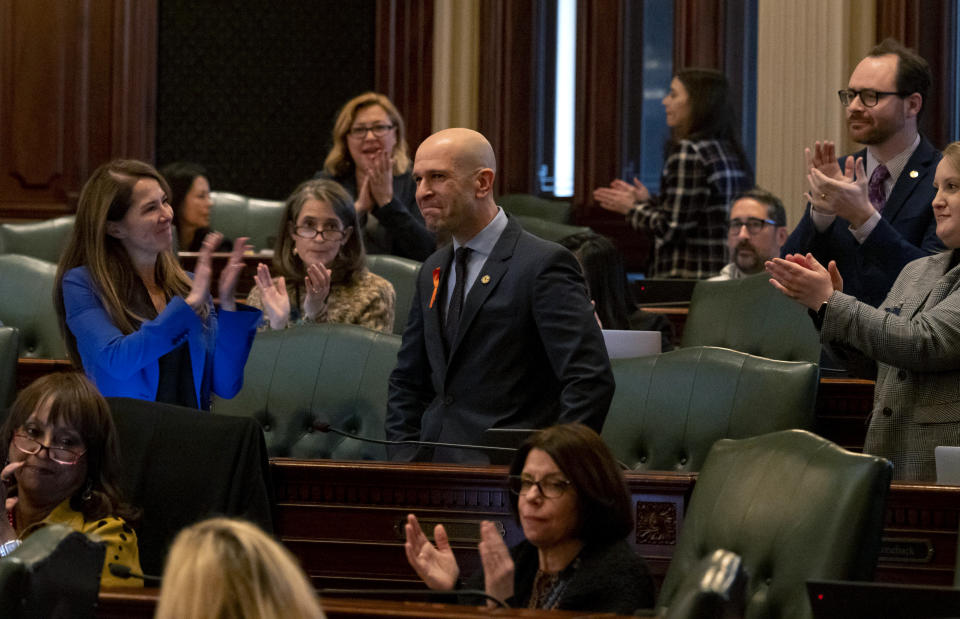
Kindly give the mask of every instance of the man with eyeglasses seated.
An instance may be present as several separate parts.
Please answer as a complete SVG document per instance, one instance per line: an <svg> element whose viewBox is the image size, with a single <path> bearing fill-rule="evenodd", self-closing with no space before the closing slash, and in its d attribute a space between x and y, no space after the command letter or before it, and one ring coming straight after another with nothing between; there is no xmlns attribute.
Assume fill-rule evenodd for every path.
<svg viewBox="0 0 960 619"><path fill-rule="evenodd" d="M941 155L918 131L918 124L932 79L928 63L914 51L889 38L878 45L854 69L847 88L839 91L839 99L845 110L849 137L866 148L838 162L833 141L816 142L813 149L805 149L809 186L807 211L783 248L782 254L812 253L822 265L835 261L847 293L873 306L880 305L902 268L909 262L944 248L935 233L935 223L930 205L934 197L933 176Z"/></svg>
<svg viewBox="0 0 960 619"><path fill-rule="evenodd" d="M713 281L737 279L764 271L764 262L780 255L780 249L786 240L787 236L785 208L779 198L765 190L757 187L741 194L735 199L731 208L728 226L727 246L730 252L731 261L721 270L720 274L709 279Z"/></svg>

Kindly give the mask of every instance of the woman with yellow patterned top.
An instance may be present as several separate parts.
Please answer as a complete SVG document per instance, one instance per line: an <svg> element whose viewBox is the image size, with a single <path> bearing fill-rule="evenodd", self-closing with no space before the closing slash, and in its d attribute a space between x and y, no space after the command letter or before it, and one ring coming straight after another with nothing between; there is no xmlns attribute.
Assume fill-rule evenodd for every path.
<svg viewBox="0 0 960 619"><path fill-rule="evenodd" d="M109 564L117 563L136 573L141 573L136 534L128 523L138 515L136 510L124 501L120 493L120 457L116 431L107 403L88 379L80 371L45 375L22 391L13 404L0 432L0 439L8 446L7 463L0 472L0 498L4 499L7 518L0 518L0 556L5 556L17 548L22 540L47 524L62 524L106 543L106 554L101 579L102 586L141 586L140 581L119 579L110 574Z"/></svg>
<svg viewBox="0 0 960 619"><path fill-rule="evenodd" d="M367 270L365 252L357 226L356 214L351 198L336 182L328 180L311 180L301 184L287 200L274 252L273 267L281 275L273 279L266 265L259 265L254 288L247 300L247 305L263 309L265 321L263 328L282 329L298 324L332 322L354 324L389 333L393 330L395 293L389 282Z"/></svg>

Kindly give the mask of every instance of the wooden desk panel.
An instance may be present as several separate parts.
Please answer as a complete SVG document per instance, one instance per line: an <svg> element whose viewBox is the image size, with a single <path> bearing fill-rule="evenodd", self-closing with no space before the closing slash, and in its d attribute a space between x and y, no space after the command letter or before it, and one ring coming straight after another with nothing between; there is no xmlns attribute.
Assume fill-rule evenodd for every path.
<svg viewBox="0 0 960 619"><path fill-rule="evenodd" d="M322 607L328 619L420 618L441 619L469 619L479 617L512 617L531 619L566 619L592 617L616 618L625 616L610 614L588 614L572 611L513 609L494 609L417 601L364 599L347 597L323 596ZM100 592L97 611L98 619L152 619L160 593L157 589L134 590L119 588L107 588ZM642 616L655 616L651 613Z"/></svg>
<svg viewBox="0 0 960 619"><path fill-rule="evenodd" d="M480 565L476 550L478 521L489 518L501 526L508 545L520 541L522 532L510 516L504 484L505 467L465 467L423 464L361 463L273 459L271 466L278 495L276 517L278 537L294 552L318 587L422 587L404 557L402 523L406 514L414 511L429 530L439 521L447 526L464 574L469 574ZM876 577L878 581L941 585L952 585L960 514L960 487L894 482L888 500L883 547ZM669 565L695 481L696 474L627 472L626 476L638 524L629 541L648 563L656 581L661 581Z"/></svg>

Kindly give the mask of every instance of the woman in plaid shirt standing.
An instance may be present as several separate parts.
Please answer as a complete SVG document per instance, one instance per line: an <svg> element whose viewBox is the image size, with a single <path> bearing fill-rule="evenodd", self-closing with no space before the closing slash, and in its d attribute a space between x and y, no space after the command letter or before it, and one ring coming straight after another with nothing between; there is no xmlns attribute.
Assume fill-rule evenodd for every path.
<svg viewBox="0 0 960 619"><path fill-rule="evenodd" d="M663 100L667 124L671 129L671 139L667 142L659 196L655 196L635 177L632 185L619 179L594 191L594 198L603 208L623 214L634 229L648 231L654 240L653 256L646 275L651 278L686 278L701 279L716 275L727 262L726 249L728 209L735 196L754 186L753 172L736 135L733 108L729 100L727 80L721 72L705 69L685 69L672 79L669 92Z"/></svg>

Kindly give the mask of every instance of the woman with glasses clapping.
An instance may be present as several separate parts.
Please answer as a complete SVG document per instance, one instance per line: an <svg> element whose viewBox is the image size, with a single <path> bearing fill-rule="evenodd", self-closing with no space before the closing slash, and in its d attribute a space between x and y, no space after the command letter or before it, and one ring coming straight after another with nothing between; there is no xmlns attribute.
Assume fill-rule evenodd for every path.
<svg viewBox="0 0 960 619"><path fill-rule="evenodd" d="M136 573L141 573L136 534L128 523L138 515L136 510L126 503L120 493L120 457L115 427L106 401L80 371L47 375L35 381L18 395L0 431L0 440L8 446L6 463L0 472L0 498L5 502L6 518L0 518L0 556L7 556L29 535L48 524L62 524L86 534L95 535L106 544L106 555L101 576L103 586L141 586L141 581L134 579L120 579L110 575L109 564L118 563Z"/></svg>
<svg viewBox="0 0 960 619"><path fill-rule="evenodd" d="M333 129L332 147L317 178L334 180L346 190L354 202L360 227L357 232L362 235L367 251L373 254L391 254L419 261L423 260L435 250L435 237L426 228L415 199L416 187L410 172L411 162L405 137L405 124L398 110L385 95L368 92L349 100L339 113Z"/></svg>
<svg viewBox="0 0 960 619"><path fill-rule="evenodd" d="M367 270L363 243L357 231L357 217L350 196L336 183L329 180L311 180L301 184L286 201L285 212L277 237L273 259L274 268L280 275L273 279L267 266L262 264L258 268L255 287L246 301L249 305L263 309L265 317L263 328L283 329L296 324L332 322L354 324L389 333L393 330L395 293L389 282Z"/></svg>
<svg viewBox="0 0 960 619"><path fill-rule="evenodd" d="M466 588L484 590L486 594L515 607L570 610L604 613L631 614L638 609L654 607L654 588L645 564L624 539L633 529L631 502L621 471L606 445L594 431L581 424L566 424L544 429L531 436L518 450L510 470L511 510L527 539L509 550L493 522L481 522L479 551L483 568L464 584ZM413 513L405 525L407 560L427 586L435 590L452 590L458 588L460 572L443 525L434 527L434 544L427 539Z"/></svg>

